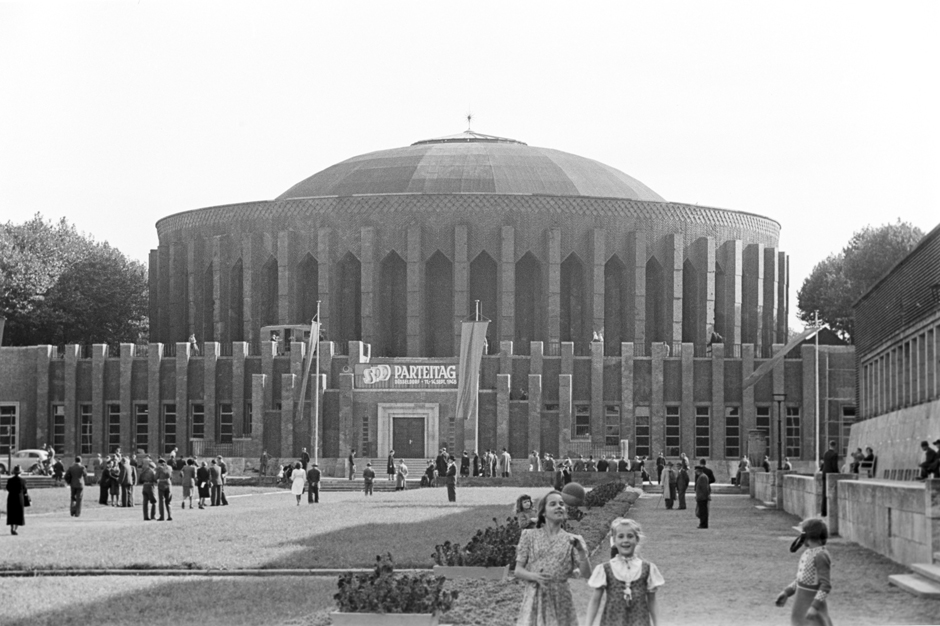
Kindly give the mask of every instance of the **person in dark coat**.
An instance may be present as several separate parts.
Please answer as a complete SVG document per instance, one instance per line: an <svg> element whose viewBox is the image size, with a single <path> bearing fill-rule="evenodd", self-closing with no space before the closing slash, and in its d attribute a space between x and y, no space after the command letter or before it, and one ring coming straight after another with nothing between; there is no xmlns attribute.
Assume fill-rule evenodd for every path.
<svg viewBox="0 0 940 626"><path fill-rule="evenodd" d="M12 474L7 481L6 485L6 489L8 493L7 500L7 523L11 528L11 535L18 535L17 530L19 526L25 525L25 499L27 495L26 481L19 476L21 471L19 466L12 467Z"/></svg>
<svg viewBox="0 0 940 626"><path fill-rule="evenodd" d="M309 468L306 476L308 484L308 504L319 502L319 490L321 477L321 473L316 463L312 463Z"/></svg>
<svg viewBox="0 0 940 626"><path fill-rule="evenodd" d="M716 479L714 474L712 470L706 466L706 459L702 458L699 462L699 466L708 479L709 485L715 483Z"/></svg>
<svg viewBox="0 0 940 626"><path fill-rule="evenodd" d="M206 460L202 462L196 473L196 482L198 490L199 501L198 508L203 510L205 507L205 502L206 498L210 498L210 488L211 474L208 468Z"/></svg>
<svg viewBox="0 0 940 626"><path fill-rule="evenodd" d="M81 456L75 456L75 462L67 471L64 476L65 482L69 484L71 493L70 508L70 514L74 517L79 517L81 513L84 487L87 479L87 471L83 464Z"/></svg>
<svg viewBox="0 0 940 626"><path fill-rule="evenodd" d="M307 471L310 460L310 456L308 452L307 453L307 448L303 447L300 459L302 467L305 473Z"/></svg>
<svg viewBox="0 0 940 626"><path fill-rule="evenodd" d="M658 484L663 485L662 476L666 466L666 461L664 456L662 452L660 452L656 460L657 480Z"/></svg>
<svg viewBox="0 0 940 626"><path fill-rule="evenodd" d="M690 481L688 470L685 465L680 463L678 473L676 485L678 496L678 509L683 510L687 508L686 503L686 494Z"/></svg>
<svg viewBox="0 0 940 626"><path fill-rule="evenodd" d="M390 450L388 455L387 462L387 472L389 481L394 481L396 471L395 470L395 460L394 456L395 452L394 450Z"/></svg>
<svg viewBox="0 0 940 626"><path fill-rule="evenodd" d="M709 520L709 502L711 498L711 489L708 477L704 472L705 466L699 465L695 467L696 477L695 487L696 505L696 512L699 519L699 529L707 529Z"/></svg>
<svg viewBox="0 0 940 626"><path fill-rule="evenodd" d="M666 479L666 483L663 485L664 489L668 489L668 497L666 500L666 509L672 509L677 496L678 478L677 473L672 462L669 462L665 470Z"/></svg>
<svg viewBox="0 0 940 626"><path fill-rule="evenodd" d="M463 451L461 459L460 474L462 477L466 477L470 476L470 459L467 451Z"/></svg>
<svg viewBox="0 0 940 626"><path fill-rule="evenodd" d="M106 506L109 504L109 496L111 480L110 478L108 462L103 462L101 467L102 469L98 480L99 490L99 504Z"/></svg>
<svg viewBox="0 0 940 626"><path fill-rule="evenodd" d="M448 460L447 467L445 471L445 479L448 498L448 502L456 502L456 482L457 470L455 457L451 455Z"/></svg>
<svg viewBox="0 0 940 626"><path fill-rule="evenodd" d="M921 448L925 456L925 460L918 465L921 468L920 479L925 481L932 473L934 477L938 477L938 460L940 460L940 456L937 451L932 448L927 441L921 441Z"/></svg>
<svg viewBox="0 0 940 626"><path fill-rule="evenodd" d="M441 481L443 481L445 477L447 469L447 461L448 457L446 448L442 448L440 452L435 461L435 466L437 474Z"/></svg>
<svg viewBox="0 0 940 626"><path fill-rule="evenodd" d="M827 492L827 480L826 475L832 473L836 474L840 472L839 463L839 457L837 449L837 445L835 441L829 441L829 448L824 454L823 458L822 473L823 479L821 514L823 517L827 516L828 503Z"/></svg>
<svg viewBox="0 0 940 626"><path fill-rule="evenodd" d="M221 468L218 464L217 460L213 459L209 469L210 475L211 497L211 506L221 506L222 476Z"/></svg>
<svg viewBox="0 0 940 626"><path fill-rule="evenodd" d="M474 450L472 461L472 475L476 477L482 475L482 473L479 454Z"/></svg>

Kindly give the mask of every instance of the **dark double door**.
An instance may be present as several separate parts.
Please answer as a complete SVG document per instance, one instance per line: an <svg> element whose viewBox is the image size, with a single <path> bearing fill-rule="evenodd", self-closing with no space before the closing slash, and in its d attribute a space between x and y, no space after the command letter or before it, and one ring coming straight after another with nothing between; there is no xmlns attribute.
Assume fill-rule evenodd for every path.
<svg viewBox="0 0 940 626"><path fill-rule="evenodd" d="M425 457L424 443L425 439L425 419L421 417L393 417L392 445L396 458L408 458L412 459Z"/></svg>

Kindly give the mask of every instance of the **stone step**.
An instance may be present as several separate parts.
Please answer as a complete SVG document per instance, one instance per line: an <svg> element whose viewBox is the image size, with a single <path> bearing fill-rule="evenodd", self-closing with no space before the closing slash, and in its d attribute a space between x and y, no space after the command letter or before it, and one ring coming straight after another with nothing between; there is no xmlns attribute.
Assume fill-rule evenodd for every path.
<svg viewBox="0 0 940 626"><path fill-rule="evenodd" d="M889 575L889 583L919 597L924 597L934 599L940 599L940 585L932 581L915 574Z"/></svg>
<svg viewBox="0 0 940 626"><path fill-rule="evenodd" d="M940 565L920 563L910 565L913 572L923 577L931 580L940 584Z"/></svg>

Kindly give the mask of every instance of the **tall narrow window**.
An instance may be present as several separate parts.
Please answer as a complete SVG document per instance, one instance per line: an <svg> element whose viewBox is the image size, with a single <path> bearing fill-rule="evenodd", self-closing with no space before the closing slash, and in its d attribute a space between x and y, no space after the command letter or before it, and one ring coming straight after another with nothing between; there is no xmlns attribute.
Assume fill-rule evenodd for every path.
<svg viewBox="0 0 940 626"><path fill-rule="evenodd" d="M620 423L621 413L619 405L605 405L605 446L610 447L619 447L621 436L621 428Z"/></svg>
<svg viewBox="0 0 940 626"><path fill-rule="evenodd" d="M243 418L243 436L247 437L252 434L252 403L247 401Z"/></svg>
<svg viewBox="0 0 940 626"><path fill-rule="evenodd" d="M710 406L695 406L695 454L696 458L710 457Z"/></svg>
<svg viewBox="0 0 940 626"><path fill-rule="evenodd" d="M164 412L163 419L163 431L164 453L170 453L177 445L177 408L176 404L166 404L162 407Z"/></svg>
<svg viewBox="0 0 940 626"><path fill-rule="evenodd" d="M220 403L218 409L218 420L217 425L218 439L219 443L226 444L231 444L233 439L233 413L232 404L228 403Z"/></svg>
<svg viewBox="0 0 940 626"><path fill-rule="evenodd" d="M365 414L361 419L361 440L360 451L363 456L369 455L369 418Z"/></svg>
<svg viewBox="0 0 940 626"><path fill-rule="evenodd" d="M64 455L65 451L65 405L61 404L56 404L52 406L53 420L53 441L52 445L57 455Z"/></svg>
<svg viewBox="0 0 940 626"><path fill-rule="evenodd" d="M725 419L726 427L725 446L726 450L725 454L726 458L738 458L741 454L740 437L740 412L741 410L739 406L727 406L725 409Z"/></svg>
<svg viewBox="0 0 940 626"><path fill-rule="evenodd" d="M771 428L771 406L756 406L756 429L762 432L766 445L769 445Z"/></svg>
<svg viewBox="0 0 940 626"><path fill-rule="evenodd" d="M204 404L192 404L191 427L191 439L204 439L205 433L205 409Z"/></svg>
<svg viewBox="0 0 940 626"><path fill-rule="evenodd" d="M135 404L135 433L136 439L135 448L148 453L149 447L149 408L147 404Z"/></svg>
<svg viewBox="0 0 940 626"><path fill-rule="evenodd" d="M590 404L586 403L574 403L575 425L573 438L582 439L589 439L591 434L590 431Z"/></svg>
<svg viewBox="0 0 940 626"><path fill-rule="evenodd" d="M17 448L18 406L13 404L0 405L0 454L8 454Z"/></svg>
<svg viewBox="0 0 940 626"><path fill-rule="evenodd" d="M120 405L116 404L107 404L108 414L108 448L112 451L121 446L120 417Z"/></svg>
<svg viewBox="0 0 940 626"><path fill-rule="evenodd" d="M801 458L800 423L800 408L797 406L786 406L785 444L786 450L785 455L792 460Z"/></svg>
<svg viewBox="0 0 940 626"><path fill-rule="evenodd" d="M80 454L91 454L93 448L92 411L92 407L89 403L80 405L79 428Z"/></svg>
<svg viewBox="0 0 940 626"><path fill-rule="evenodd" d="M635 456L650 456L650 410L649 406L637 406L635 409Z"/></svg>
<svg viewBox="0 0 940 626"><path fill-rule="evenodd" d="M680 434L681 429L680 424L680 406L673 405L665 407L666 411L665 421L666 456L673 457L679 456L681 443Z"/></svg>

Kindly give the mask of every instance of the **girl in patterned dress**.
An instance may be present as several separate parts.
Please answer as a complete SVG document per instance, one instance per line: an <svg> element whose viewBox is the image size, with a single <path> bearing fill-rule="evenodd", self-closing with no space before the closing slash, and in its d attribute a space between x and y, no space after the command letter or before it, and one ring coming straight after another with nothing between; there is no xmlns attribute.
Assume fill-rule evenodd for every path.
<svg viewBox="0 0 940 626"><path fill-rule="evenodd" d="M561 528L568 516L561 492L551 491L539 502L536 528L522 531L517 550L515 577L526 582L522 604L516 624L520 626L578 626L578 621L567 580L575 569L586 578L590 572L587 545L582 537L565 531Z"/></svg>
<svg viewBox="0 0 940 626"><path fill-rule="evenodd" d="M637 547L644 536L640 525L632 519L618 518L611 523L610 532L612 548L612 559L596 567L587 584L595 590L588 606L586 626L593 626L602 600L606 593L606 601L601 617L600 626L656 626L658 622L656 591L665 581L655 564L641 559L636 554Z"/></svg>
<svg viewBox="0 0 940 626"><path fill-rule="evenodd" d="M830 578L831 558L825 546L828 538L828 527L821 518L809 518L802 523L802 533L791 545L791 552L795 552L804 544L806 548L800 559L796 579L781 592L776 601L777 606L783 607L790 596L796 596L791 615L791 626L806 626L811 625L832 626L832 622L828 614L827 605L827 598L831 588Z"/></svg>

